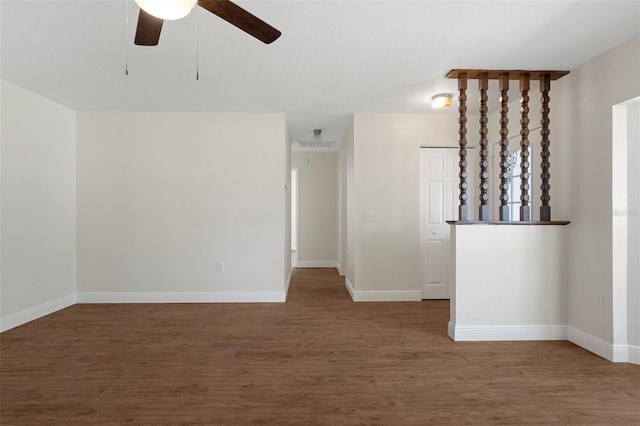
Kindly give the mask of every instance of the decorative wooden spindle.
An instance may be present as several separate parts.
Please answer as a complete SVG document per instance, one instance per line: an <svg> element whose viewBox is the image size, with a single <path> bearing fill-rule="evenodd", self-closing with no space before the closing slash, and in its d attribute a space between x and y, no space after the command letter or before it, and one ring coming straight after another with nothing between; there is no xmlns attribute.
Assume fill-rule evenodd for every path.
<svg viewBox="0 0 640 426"><path fill-rule="evenodd" d="M508 126L508 101L509 79L509 73L504 73L499 78L499 89L501 93L500 102L500 148L500 198L499 221L509 221L509 207L507 203L509 199L508 192L509 187L508 154L508 135L509 131Z"/></svg>
<svg viewBox="0 0 640 426"><path fill-rule="evenodd" d="M550 82L567 75L570 71L534 70L526 70L453 69L445 76L450 79L458 79L458 86L460 93L459 121L460 127L460 201L459 212L460 220L468 220L469 216L467 201L466 120L466 92L468 80L478 79L481 94L480 125L480 201L479 220L485 220L488 216L488 196L485 176L488 154L486 146L486 113L484 109L486 105L486 80L499 80L500 100L500 195L499 217L500 221L510 221L509 196L509 188L512 174L509 170L508 135L508 98L509 80L520 80L520 91L522 95L520 156L521 170L520 221L531 221L530 189L531 149L529 138L529 93L531 80L539 80L542 97L542 112L541 185L542 190L540 212L540 221L551 221L549 202L550 198L549 147L549 100ZM512 154L511 160L515 159Z"/></svg>
<svg viewBox="0 0 640 426"><path fill-rule="evenodd" d="M488 203L489 197L488 191L489 187L488 178L489 178L488 167L488 141L487 137L488 131L487 126L488 120L487 116L488 108L487 106L488 74L483 72L478 80L480 93L480 117L479 121L480 125L480 171L479 175L480 179L480 186L479 184L480 194L479 221L489 221L489 207Z"/></svg>
<svg viewBox="0 0 640 426"><path fill-rule="evenodd" d="M550 198L550 176L549 169L550 165L549 160L550 156L549 147L550 144L549 137L550 132L549 127L550 122L549 115L550 110L549 105L550 100L549 95L551 79L549 73L540 77L541 107L541 134L542 138L541 143L541 188L542 192L541 196L540 217L540 221L551 221L551 209L549 204Z"/></svg>
<svg viewBox="0 0 640 426"><path fill-rule="evenodd" d="M467 179L468 175L466 170L467 166L467 151L466 147L467 143L466 135L467 131L466 125L467 119L466 113L467 109L466 103L467 99L466 91L467 87L467 79L466 74L461 74L458 78L459 100L459 159L459 166L460 170L459 175L460 180L459 185L460 192L459 197L460 202L459 207L459 220L464 221L469 220L469 214L467 202L468 197L467 192L468 186Z"/></svg>
<svg viewBox="0 0 640 426"><path fill-rule="evenodd" d="M520 154L521 160L521 172L520 176L521 182L520 187L521 191L520 202L521 200L520 213L520 221L531 221L531 214L529 202L530 198L529 191L530 187L529 182L529 160L530 152L528 136L529 134L529 120L528 116L529 110L528 101L529 103L530 75L525 72L520 78L521 106L521 121L520 119L521 128L520 132L521 140L520 144L521 150Z"/></svg>

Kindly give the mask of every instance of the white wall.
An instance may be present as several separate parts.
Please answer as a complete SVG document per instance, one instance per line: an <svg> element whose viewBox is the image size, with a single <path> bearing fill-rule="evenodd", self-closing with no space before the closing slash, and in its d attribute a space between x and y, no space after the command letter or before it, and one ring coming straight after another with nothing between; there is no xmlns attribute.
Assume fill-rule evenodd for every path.
<svg viewBox="0 0 640 426"><path fill-rule="evenodd" d="M291 166L299 168L298 183L299 204L298 209L298 267L337 267L337 229L338 225L337 204L338 199L337 168L337 155L334 151L330 153L308 152L293 152Z"/></svg>
<svg viewBox="0 0 640 426"><path fill-rule="evenodd" d="M627 212L627 264L627 270L628 290L627 294L628 312L628 344L640 347L640 188L637 183L640 182L640 98L628 106L627 117L628 128L627 133L627 163L628 167L627 182L628 197Z"/></svg>
<svg viewBox="0 0 640 426"><path fill-rule="evenodd" d="M288 131L285 129L286 134L284 144L285 144L284 151L285 155L284 164L285 185L288 190L285 193L284 207L285 209L285 215L284 232L285 230L283 251L284 253L284 277L286 278L285 289L285 293L287 293L289 288L292 270L291 257L292 222L292 210L291 206L292 200L291 162L291 144L289 141Z"/></svg>
<svg viewBox="0 0 640 426"><path fill-rule="evenodd" d="M1 131L2 146L1 175L2 209L1 213L2 245L1 291L2 329L6 329L73 303L76 283L76 187L75 183L76 163L76 112L5 81L1 81L2 126Z"/></svg>
<svg viewBox="0 0 640 426"><path fill-rule="evenodd" d="M514 225L510 226L490 225L451 225L451 236L453 268L450 333L453 340L562 340L567 338L567 226ZM500 255L484 257L478 254L486 252Z"/></svg>
<svg viewBox="0 0 640 426"><path fill-rule="evenodd" d="M289 170L285 118L283 114L78 112L78 289L80 301L131 301L131 292L147 294L151 300L158 300L158 292L169 292L169 300L178 293L194 292L193 301L200 300L198 294L207 293L211 300L229 301L237 296L243 300L279 300L283 296L287 274L287 197L285 187ZM229 298L216 299L215 292L233 292ZM224 273L215 272L217 262L225 263Z"/></svg>
<svg viewBox="0 0 640 426"><path fill-rule="evenodd" d="M350 291L353 291L353 284L355 281L355 197L354 190L355 180L354 157L354 125L352 121L345 135L338 151L338 157L340 160L339 167L344 168L344 172L338 171L338 177L342 174L345 181L343 186L345 191L344 196L339 199L340 221L340 235L339 239L340 267L341 274L345 276L345 282Z"/></svg>
<svg viewBox="0 0 640 426"><path fill-rule="evenodd" d="M560 216L571 220L569 242L569 325L594 338L604 342L613 343L612 268L612 137L612 106L640 95L640 34L572 71L570 75L553 83L551 95L552 101L551 109L556 112L551 123L552 138L557 141L555 152L552 144L552 168L560 172L552 172L552 186L556 191L552 198L559 202ZM600 308L593 303L596 292L604 294L604 307ZM570 212L569 217L564 216L563 210Z"/></svg>
<svg viewBox="0 0 640 426"><path fill-rule="evenodd" d="M354 146L355 198L354 214L355 230L355 279L352 283L356 292L396 292L375 295L393 300L401 299L416 300L421 299L420 286L421 275L420 262L420 222L419 218L420 204L419 184L420 146L456 146L458 142L457 114L440 115L378 114L355 114L354 119ZM364 221L364 213L369 210L378 211L378 221Z"/></svg>

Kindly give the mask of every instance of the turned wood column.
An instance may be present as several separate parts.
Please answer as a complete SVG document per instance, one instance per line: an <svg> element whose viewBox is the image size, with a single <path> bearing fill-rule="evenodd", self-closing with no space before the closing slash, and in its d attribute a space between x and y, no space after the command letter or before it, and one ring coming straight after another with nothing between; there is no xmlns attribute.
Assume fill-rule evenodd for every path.
<svg viewBox="0 0 640 426"><path fill-rule="evenodd" d="M521 192L520 199L521 203L520 210L520 221L531 221L531 208L529 204L530 196L529 191L530 187L529 182L529 168L530 144L528 139L529 131L529 120L528 116L529 110L529 106L530 74L524 73L520 78L521 106L521 117L520 121L521 127L520 133L521 139L520 144L521 152L520 156L521 164L521 172L520 176L521 182L520 186Z"/></svg>
<svg viewBox="0 0 640 426"><path fill-rule="evenodd" d="M530 84L531 80L540 82L541 102L541 194L540 221L551 221L550 201L549 124L549 95L551 82L569 74L569 71L505 69L453 69L445 76L450 79L457 79L460 93L459 117L460 173L460 197L459 214L460 220L472 220L474 213L468 211L467 152L466 126L467 98L466 92L468 80L478 80L480 95L480 148L479 197L480 203L478 212L480 221L489 220L490 207L495 201L489 201L488 184L489 157L487 135L487 100L488 80L498 80L500 95L500 134L499 173L499 197L499 221L511 221L509 194L513 171L509 170L509 162L508 93L510 80L519 80L519 89L521 96L520 133L520 155L519 162L521 166L520 179L520 221L531 221L531 157L532 151L529 139L529 100Z"/></svg>
<svg viewBox="0 0 640 426"><path fill-rule="evenodd" d="M470 220L467 202L468 196L467 192L468 186L467 179L468 175L466 170L467 166L467 151L466 147L467 143L466 135L467 131L466 122L467 124L467 118L466 114L467 110L466 102L467 98L466 92L467 86L467 74L461 74L458 78L459 100L459 169L460 167L459 176L460 180L459 185L460 192L459 197L460 202L459 207L459 220L463 221Z"/></svg>
<svg viewBox="0 0 640 426"><path fill-rule="evenodd" d="M548 73L540 77L541 107L541 134L542 138L541 143L541 188L542 192L541 196L540 217L540 221L551 221L551 209L549 204L550 198L550 175L549 171L550 165L549 159L550 155L549 147L550 143L549 136L550 132L549 127L550 122L549 115L550 110L549 106L550 76Z"/></svg>
<svg viewBox="0 0 640 426"><path fill-rule="evenodd" d="M480 125L480 171L479 175L480 179L480 183L479 187L480 191L479 221L489 221L489 207L488 203L489 197L488 191L489 187L488 178L489 178L488 167L488 141L487 136L488 132L487 125L488 121L487 114L488 110L487 103L488 97L487 93L488 87L488 73L482 73L478 81L480 93L480 117L479 121Z"/></svg>
<svg viewBox="0 0 640 426"><path fill-rule="evenodd" d="M499 75L499 89L501 94L500 99L500 152L500 198L499 221L509 221L510 219L508 202L509 198L508 194L509 184L508 159L508 135L509 131L508 126L508 101L509 79L509 73Z"/></svg>

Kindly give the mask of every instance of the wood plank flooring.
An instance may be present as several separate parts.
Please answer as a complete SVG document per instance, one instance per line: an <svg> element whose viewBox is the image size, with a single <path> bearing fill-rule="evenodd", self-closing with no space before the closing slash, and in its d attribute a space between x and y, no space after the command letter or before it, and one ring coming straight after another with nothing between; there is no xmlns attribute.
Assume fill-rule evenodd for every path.
<svg viewBox="0 0 640 426"><path fill-rule="evenodd" d="M559 424L640 425L640 365L613 364L567 342L453 342L447 337L448 301L396 303L353 303L335 269L296 269L286 304L149 304L77 305L1 334L0 425L46 424L57 425L127 424L296 425Z"/></svg>

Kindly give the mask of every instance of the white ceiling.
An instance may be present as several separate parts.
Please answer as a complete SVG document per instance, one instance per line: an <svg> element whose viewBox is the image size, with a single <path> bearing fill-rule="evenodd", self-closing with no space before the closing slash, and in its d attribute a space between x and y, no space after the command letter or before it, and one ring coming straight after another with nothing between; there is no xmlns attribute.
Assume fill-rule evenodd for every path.
<svg viewBox="0 0 640 426"><path fill-rule="evenodd" d="M132 0L128 4L129 13L128 38L125 22L127 3L121 0L101 1L13 1L1 0L1 78L77 110L286 112L290 139L310 139L315 128L321 128L324 139L341 141L351 114L359 112L396 113L437 113L427 104L433 94L456 91L456 83L443 77L451 68L524 69L570 70L640 32L640 1L337 1L235 1L240 5L282 31L281 39L267 46L201 8L182 20L165 22L158 47L141 47L133 45L138 9ZM199 24L199 60L200 80L196 82L196 20ZM129 75L124 74L127 54Z"/></svg>

